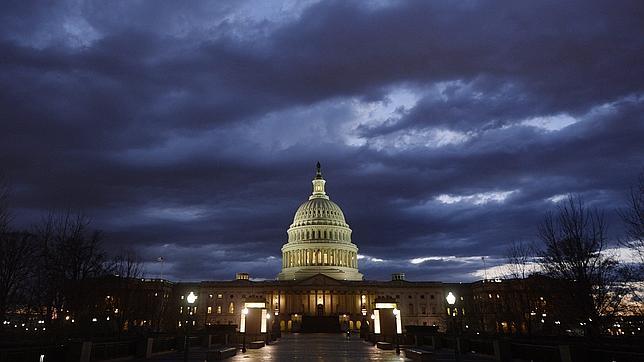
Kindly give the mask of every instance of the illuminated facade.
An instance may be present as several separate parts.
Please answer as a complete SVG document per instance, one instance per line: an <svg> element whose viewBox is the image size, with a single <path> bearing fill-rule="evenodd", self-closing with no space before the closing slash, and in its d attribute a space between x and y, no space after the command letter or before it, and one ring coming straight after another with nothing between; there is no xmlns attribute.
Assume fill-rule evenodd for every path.
<svg viewBox="0 0 644 362"><path fill-rule="evenodd" d="M318 162L316 176L312 181L313 190L308 200L297 209L292 223L287 231L288 238L282 249L282 270L274 281L251 281L247 274L239 273L234 281L211 281L196 283L179 283L175 292L182 296L192 290L198 291L196 325L240 324L240 312L248 300L262 299L266 301L266 308L276 314L275 322L279 323L283 331L307 330L307 324L316 319L336 319L338 328L359 329L365 322L369 324L371 315L376 309L376 300L384 298L395 301L400 312L400 322L404 325L435 325L444 327L445 314L443 282L410 282L404 280L404 274L394 274L391 281L366 281L358 270L358 248L352 241L352 232L340 207L330 199L325 190L325 182Z"/></svg>
<svg viewBox="0 0 644 362"><path fill-rule="evenodd" d="M331 201L325 191L325 181L322 176L320 165L318 162L316 176L312 181L313 185L313 190L308 200L301 205L296 211L293 222L287 231L288 241L282 248L282 271L278 276L278 280L302 280L318 274L322 274L338 280L363 280L363 275L358 270L358 248L351 240L351 230L345 220L344 214L338 205Z"/></svg>

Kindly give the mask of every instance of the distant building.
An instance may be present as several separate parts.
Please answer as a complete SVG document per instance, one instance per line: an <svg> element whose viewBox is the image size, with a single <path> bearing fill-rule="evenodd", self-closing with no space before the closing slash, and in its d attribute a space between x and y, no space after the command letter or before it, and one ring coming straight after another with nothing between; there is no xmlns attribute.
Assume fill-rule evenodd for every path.
<svg viewBox="0 0 644 362"><path fill-rule="evenodd" d="M95 281L87 290L96 295L88 299L93 318L104 323L118 324L120 329L172 330L190 325L200 329L223 325L238 326L245 304L263 300L269 312L282 331L314 330L316 326L334 329L358 329L370 323L377 299L395 301L404 326L436 326L440 329L457 328L466 333L497 334L580 334L584 324L557 309L557 293L551 279L536 275L525 279L496 279L465 283L445 283L437 281L407 282L404 273L394 273L390 281L367 281L359 271L358 248L352 241L352 232L340 208L325 192L325 181L318 163L311 196L297 209L292 223L287 231L288 238L282 249L282 270L274 281L252 281L248 273L237 273L234 280L173 283L159 280L110 278ZM639 318L627 323L615 324L612 334L639 333L642 322ZM56 318L65 318L66 323L73 323L76 316L73 311L61 311ZM445 302L448 292L456 296L453 306ZM190 292L197 296L193 305L186 302Z"/></svg>
<svg viewBox="0 0 644 362"><path fill-rule="evenodd" d="M207 281L196 283L177 283L175 287L175 301L179 311L177 325L188 322L188 318L183 318L185 309L181 304L181 298L191 290L198 294L196 313L197 318L196 325L222 324L238 324L240 311L246 299L258 296L265 299L270 310L277 314L282 329L295 331L307 327L305 323L313 323L311 317L337 317L338 325L358 330L364 322L368 323L377 297L391 297L397 301L404 325L444 325L444 284L439 282L409 282L404 279L404 273L393 274L391 281L365 281L358 269L358 248L352 241L352 232L339 206L330 199L325 190L325 181L318 163L311 196L297 209L292 223L287 231L288 239L282 250L282 270L274 281L250 281L247 274L238 275L235 281Z"/></svg>

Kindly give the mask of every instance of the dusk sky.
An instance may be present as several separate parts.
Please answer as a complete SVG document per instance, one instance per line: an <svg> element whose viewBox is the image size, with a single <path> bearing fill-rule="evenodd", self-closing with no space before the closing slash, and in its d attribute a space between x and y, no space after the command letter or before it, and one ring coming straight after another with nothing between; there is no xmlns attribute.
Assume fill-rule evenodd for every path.
<svg viewBox="0 0 644 362"><path fill-rule="evenodd" d="M581 195L589 205L605 209L612 239L622 232L615 210L625 204L627 193L644 167L644 1L326 1L206 1L58 1L45 2L5 1L0 6L0 170L12 187L11 205L17 227L27 228L52 209L71 208L84 211L105 234L103 242L110 254L127 247L136 249L146 261L146 277L159 277L161 265L154 259L165 257L163 276L172 280L230 280L236 272L249 272L253 278L274 278L280 270L282 246L297 207L309 197L316 162L320 160L330 198L343 209L360 254L359 267L367 279L388 279L391 272L405 272L410 280L471 281L482 277L482 255L490 268L503 263L508 245L517 240L533 241L542 215L568 194Z"/></svg>

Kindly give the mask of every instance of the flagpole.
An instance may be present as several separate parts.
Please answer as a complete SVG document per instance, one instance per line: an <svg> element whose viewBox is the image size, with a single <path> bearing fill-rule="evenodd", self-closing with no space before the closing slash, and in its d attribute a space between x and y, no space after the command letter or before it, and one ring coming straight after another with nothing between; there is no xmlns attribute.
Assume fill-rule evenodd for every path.
<svg viewBox="0 0 644 362"><path fill-rule="evenodd" d="M157 262L160 262L161 264L159 279L163 280L163 271L165 260L165 258L161 256L162 257L157 258Z"/></svg>

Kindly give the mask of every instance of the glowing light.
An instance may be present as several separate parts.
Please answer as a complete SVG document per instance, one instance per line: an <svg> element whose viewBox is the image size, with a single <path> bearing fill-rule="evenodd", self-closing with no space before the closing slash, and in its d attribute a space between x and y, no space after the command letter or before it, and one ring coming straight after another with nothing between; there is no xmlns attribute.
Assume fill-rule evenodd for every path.
<svg viewBox="0 0 644 362"><path fill-rule="evenodd" d="M198 297L192 291L188 294L187 298L187 302L190 304L193 304L196 300Z"/></svg>
<svg viewBox="0 0 644 362"><path fill-rule="evenodd" d="M449 292L447 296L446 295L446 300L449 305L454 305L456 298L452 292Z"/></svg>
<svg viewBox="0 0 644 362"><path fill-rule="evenodd" d="M265 303L263 302L247 302L246 304L245 302L245 307L250 308L265 308Z"/></svg>
<svg viewBox="0 0 644 362"><path fill-rule="evenodd" d="M243 308L242 310L242 314L245 315L247 315L249 311L248 308Z"/></svg>
<svg viewBox="0 0 644 362"><path fill-rule="evenodd" d="M397 307L397 304L395 303L375 303L377 309L392 309Z"/></svg>

